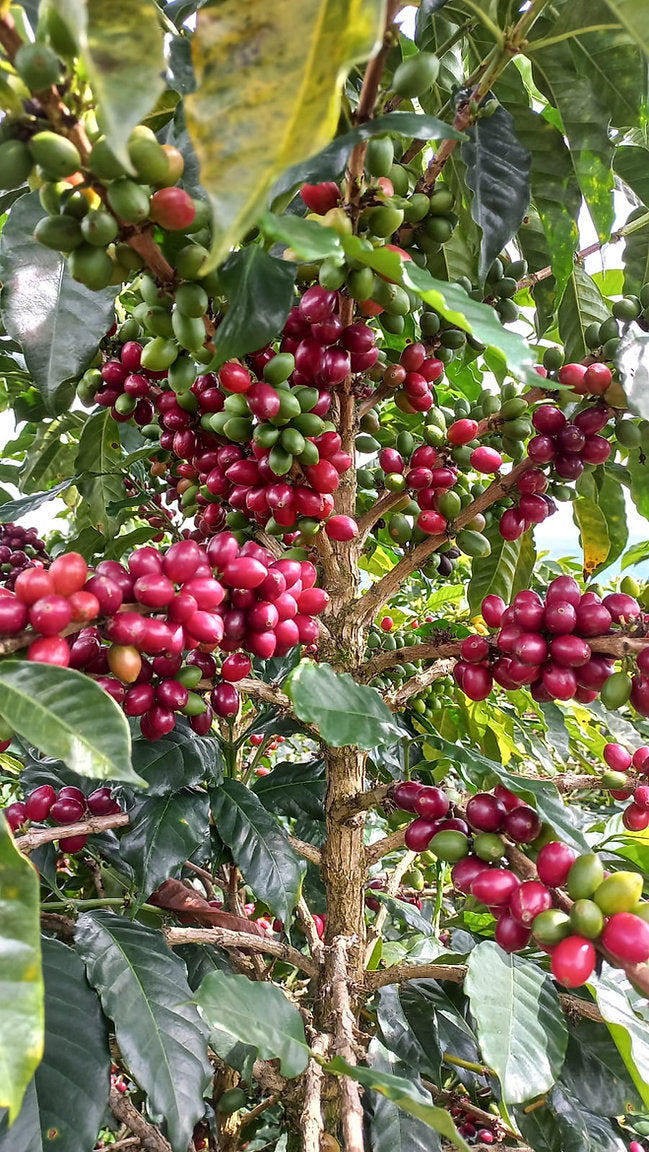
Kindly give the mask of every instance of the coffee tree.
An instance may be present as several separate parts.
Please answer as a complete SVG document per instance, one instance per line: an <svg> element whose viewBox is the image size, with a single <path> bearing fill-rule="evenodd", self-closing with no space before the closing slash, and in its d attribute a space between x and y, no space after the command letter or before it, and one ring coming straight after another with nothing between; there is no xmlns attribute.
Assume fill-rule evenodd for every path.
<svg viewBox="0 0 649 1152"><path fill-rule="evenodd" d="M93 1152L97 1148L402 1152L488 1146L544 1152L640 1152L649 1126L649 701L649 587L633 574L649 543L628 544L627 508L648 519L649 147L646 130L649 18L644 0L455 0L318 2L46 0L0 7L1 403L16 420L0 466L0 948L0 1152ZM574 524L574 554L562 562L537 549L533 531L562 507ZM621 254L591 276L586 259L615 241ZM577 222L590 218L598 240L584 249ZM39 536L52 499L65 504Z"/></svg>

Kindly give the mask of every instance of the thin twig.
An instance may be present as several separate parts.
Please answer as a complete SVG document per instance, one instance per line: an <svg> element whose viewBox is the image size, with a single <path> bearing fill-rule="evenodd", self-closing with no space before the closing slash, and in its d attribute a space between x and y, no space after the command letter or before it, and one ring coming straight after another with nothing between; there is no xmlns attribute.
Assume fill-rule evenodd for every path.
<svg viewBox="0 0 649 1152"><path fill-rule="evenodd" d="M310 1058L304 1076L304 1097L299 1122L303 1143L303 1152L321 1152L321 1137L324 1131L324 1123L322 1111L322 1091L324 1083L324 1073L321 1065L316 1059ZM324 1033L311 1033L310 1040L311 1048L320 1058L326 1058L329 1049L331 1038Z"/></svg>
<svg viewBox="0 0 649 1152"><path fill-rule="evenodd" d="M317 964L321 966L324 960L324 945L318 934L317 928L312 914L308 905L303 895L301 895L296 907L297 916L300 921L312 955Z"/></svg>
<svg viewBox="0 0 649 1152"><path fill-rule="evenodd" d="M408 850L393 870L384 889L386 896L395 897L400 887L403 876L411 868L417 854ZM376 942L380 938L388 913L388 907L386 903L382 903L368 932L365 956L365 965L369 964Z"/></svg>
<svg viewBox="0 0 649 1152"><path fill-rule="evenodd" d="M19 836L14 840L19 850L26 854L44 844L64 838L86 834L93 834L128 825L130 821L130 814L122 812L104 816L92 816L68 825L34 829Z"/></svg>
<svg viewBox="0 0 649 1152"><path fill-rule="evenodd" d="M125 1123L132 1132L138 1137L143 1148L150 1152L172 1152L171 1146L157 1128L146 1120L133 1104L127 1095L123 1095L114 1086L110 1088L109 1104L114 1116L121 1122Z"/></svg>
<svg viewBox="0 0 649 1152"><path fill-rule="evenodd" d="M213 944L227 951L245 951L272 955L290 964L313 977L318 974L318 968L311 958L304 955L287 943L271 937L221 928L192 928L170 927L163 930L168 944L173 947L188 943Z"/></svg>

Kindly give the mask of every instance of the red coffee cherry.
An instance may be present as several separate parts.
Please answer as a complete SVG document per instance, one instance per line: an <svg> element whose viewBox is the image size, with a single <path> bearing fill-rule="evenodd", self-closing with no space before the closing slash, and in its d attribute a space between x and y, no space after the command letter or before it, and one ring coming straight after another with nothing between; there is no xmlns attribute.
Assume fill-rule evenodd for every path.
<svg viewBox="0 0 649 1152"><path fill-rule="evenodd" d="M190 226L194 221L196 214L196 207L190 195L182 189L177 187L161 188L153 194L150 204L150 217L163 228L170 231L181 230Z"/></svg>
<svg viewBox="0 0 649 1152"><path fill-rule="evenodd" d="M469 800L466 807L466 816L470 824L479 831L492 832L498 832L502 826L506 813L505 807L499 799L490 793L478 793Z"/></svg>
<svg viewBox="0 0 649 1152"><path fill-rule="evenodd" d="M395 788L392 794L393 799L398 808L404 811L416 813L415 802L419 794L423 789L424 786L418 782L412 780L400 782Z"/></svg>
<svg viewBox="0 0 649 1152"><path fill-rule="evenodd" d="M564 986L570 988L578 987L587 981L593 973L596 960L596 952L593 943L583 937L572 935L561 940L554 948L552 954L551 967L552 973L557 981Z"/></svg>
<svg viewBox="0 0 649 1152"><path fill-rule="evenodd" d="M556 888L562 887L566 881L571 867L577 857L577 853L565 843L558 841L551 841L540 849L536 862L537 872L543 884Z"/></svg>
<svg viewBox="0 0 649 1152"><path fill-rule="evenodd" d="M649 958L649 924L640 917L633 914L624 912L614 914L607 922L602 933L602 943L617 959L632 963L645 963Z"/></svg>

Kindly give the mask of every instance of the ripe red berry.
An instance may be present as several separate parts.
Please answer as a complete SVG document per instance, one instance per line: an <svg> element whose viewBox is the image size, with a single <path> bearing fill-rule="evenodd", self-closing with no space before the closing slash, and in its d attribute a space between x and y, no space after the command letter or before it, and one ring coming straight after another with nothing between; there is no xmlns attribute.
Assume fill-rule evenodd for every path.
<svg viewBox="0 0 649 1152"><path fill-rule="evenodd" d="M392 798L399 809L412 813L416 812L415 803L417 797L422 790L424 786L418 782L412 780L400 782L395 788L392 794Z"/></svg>
<svg viewBox="0 0 649 1152"><path fill-rule="evenodd" d="M636 832L645 830L649 825L649 810L639 806L632 802L625 810L622 816L622 821L625 827L630 831Z"/></svg>
<svg viewBox="0 0 649 1152"><path fill-rule="evenodd" d="M49 811L49 815L54 822L61 825L71 824L82 819L85 813L85 802L83 803L74 797L68 796L63 796L56 800L52 805Z"/></svg>
<svg viewBox="0 0 649 1152"><path fill-rule="evenodd" d="M481 612L484 620L489 628L495 628L500 626L502 620L502 616L506 606L504 600L500 597L493 594L488 594L483 600L481 606Z"/></svg>
<svg viewBox="0 0 649 1152"><path fill-rule="evenodd" d="M549 889L541 881L531 880L522 883L514 892L510 901L509 910L513 918L528 929L537 915L552 907L552 896Z"/></svg>
<svg viewBox="0 0 649 1152"><path fill-rule="evenodd" d="M551 841L540 849L536 863L538 875L543 884L556 888L561 887L565 884L571 867L577 857L577 853L566 844L560 841Z"/></svg>
<svg viewBox="0 0 649 1152"><path fill-rule="evenodd" d="M300 190L300 196L309 210L319 215L324 215L332 208L336 207L340 200L340 189L333 180L316 184L303 184Z"/></svg>
<svg viewBox="0 0 649 1152"><path fill-rule="evenodd" d="M602 943L617 959L632 963L645 963L649 958L649 924L640 917L630 913L623 912L612 915L605 925L602 934Z"/></svg>
<svg viewBox="0 0 649 1152"><path fill-rule="evenodd" d="M21 570L15 580L14 589L15 594L19 600L28 605L32 604L42 597L55 593L54 581L49 572L41 568L29 568Z"/></svg>
<svg viewBox="0 0 649 1152"><path fill-rule="evenodd" d="M23 802L17 801L7 806L3 811L8 824L11 831L15 831L27 820L26 806Z"/></svg>
<svg viewBox="0 0 649 1152"><path fill-rule="evenodd" d="M478 793L469 800L466 807L466 815L469 822L476 830L487 832L498 832L502 826L506 813L505 807L499 799L490 793Z"/></svg>
<svg viewBox="0 0 649 1152"><path fill-rule="evenodd" d="M462 418L451 424L447 431L447 438L449 443L455 446L461 446L470 442L475 436L478 426L477 421L467 418Z"/></svg>
<svg viewBox="0 0 649 1152"><path fill-rule="evenodd" d="M28 819L37 822L43 822L47 817L56 799L56 794L55 790L51 785L45 784L35 789L27 798L25 802L25 813Z"/></svg>
<svg viewBox="0 0 649 1152"><path fill-rule="evenodd" d="M551 967L553 975L557 981L566 987L573 988L579 987L589 979L595 967L596 953L594 946L591 941L579 936L572 935L566 937L557 944L552 953Z"/></svg>
<svg viewBox="0 0 649 1152"><path fill-rule="evenodd" d="M190 226L194 221L196 214L196 207L190 195L184 190L178 187L161 188L153 194L150 204L150 217L163 228L170 231L181 230Z"/></svg>
<svg viewBox="0 0 649 1152"><path fill-rule="evenodd" d="M355 520L351 517L343 515L336 515L329 518L325 525L325 532L330 539L339 542L346 542L351 540L358 535L358 526Z"/></svg>
<svg viewBox="0 0 649 1152"><path fill-rule="evenodd" d="M498 919L495 930L495 941L505 951L510 953L518 951L527 946L531 937L531 929L526 927L506 910Z"/></svg>
<svg viewBox="0 0 649 1152"><path fill-rule="evenodd" d="M603 750L603 757L608 766L612 769L623 772L630 768L632 761L632 756L623 745L616 743L607 743Z"/></svg>
<svg viewBox="0 0 649 1152"><path fill-rule="evenodd" d="M417 813L422 816L435 820L443 818L449 810L449 800L445 793L441 788L430 786L423 786L417 795L414 806Z"/></svg>
<svg viewBox="0 0 649 1152"><path fill-rule="evenodd" d="M471 467L482 473L490 474L499 471L502 465L502 455L495 449L482 445L472 451L470 459Z"/></svg>
<svg viewBox="0 0 649 1152"><path fill-rule="evenodd" d="M525 805L520 805L506 814L504 821L504 832L516 843L531 843L540 834L542 823L536 811L532 808Z"/></svg>
<svg viewBox="0 0 649 1152"><path fill-rule="evenodd" d="M452 868L451 877L453 886L461 892L467 895L471 890L471 886L475 878L482 873L489 870L490 866L485 862L474 856L467 856L456 863Z"/></svg>
<svg viewBox="0 0 649 1152"><path fill-rule="evenodd" d="M485 870L476 876L471 885L471 893L482 903L488 906L499 906L509 904L515 890L519 884L518 878L510 870L494 868Z"/></svg>
<svg viewBox="0 0 649 1152"><path fill-rule="evenodd" d="M605 364L599 363L595 363L588 366L583 378L583 383L585 391L595 395L602 395L606 392L612 381L612 375L610 370Z"/></svg>
<svg viewBox="0 0 649 1152"><path fill-rule="evenodd" d="M63 837L59 838L59 849L63 852L72 854L82 850L86 845L88 837L84 834L79 834L75 836Z"/></svg>
<svg viewBox="0 0 649 1152"><path fill-rule="evenodd" d="M582 393L586 391L584 387L584 379L587 369L584 365L577 363L570 363L565 365L559 370L558 377L559 382L564 385Z"/></svg>
<svg viewBox="0 0 649 1152"><path fill-rule="evenodd" d="M0 636L13 636L20 632L28 625L28 605L13 595L0 596Z"/></svg>
<svg viewBox="0 0 649 1152"><path fill-rule="evenodd" d="M410 823L405 833L405 845L411 851L418 852L422 852L426 850L430 841L437 830L437 825L435 820L421 816Z"/></svg>
<svg viewBox="0 0 649 1152"><path fill-rule="evenodd" d="M43 636L33 641L27 651L27 657L29 661L45 663L67 667L70 659L70 648L68 643L64 638L56 636Z"/></svg>

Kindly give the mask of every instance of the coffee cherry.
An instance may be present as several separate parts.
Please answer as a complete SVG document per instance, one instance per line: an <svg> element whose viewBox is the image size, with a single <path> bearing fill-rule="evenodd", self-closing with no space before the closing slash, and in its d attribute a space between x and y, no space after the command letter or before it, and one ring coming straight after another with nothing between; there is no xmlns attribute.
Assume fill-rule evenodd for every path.
<svg viewBox="0 0 649 1152"><path fill-rule="evenodd" d="M49 815L54 822L61 825L74 823L82 819L85 813L85 803L73 797L67 796L63 796L56 800L52 805L49 811Z"/></svg>
<svg viewBox="0 0 649 1152"><path fill-rule="evenodd" d="M393 801L401 810L414 813L417 811L415 805L416 799L425 786L415 781L406 781L398 783L392 794Z"/></svg>
<svg viewBox="0 0 649 1152"><path fill-rule="evenodd" d="M643 885L643 879L640 874L626 871L618 871L606 877L594 892L593 899L606 916L622 912L630 912L640 899L642 895Z"/></svg>
<svg viewBox="0 0 649 1152"><path fill-rule="evenodd" d="M495 930L495 941L504 951L511 953L519 951L527 946L531 937L531 929L526 927L509 912L505 912L498 920Z"/></svg>
<svg viewBox="0 0 649 1152"><path fill-rule="evenodd" d="M552 897L548 888L539 881L532 880L524 882L514 891L509 904L509 910L513 918L527 928L531 926L536 917L552 907Z"/></svg>
<svg viewBox="0 0 649 1152"><path fill-rule="evenodd" d="M622 821L625 827L630 831L636 832L645 830L649 825L649 810L632 803L625 810L622 816Z"/></svg>
<svg viewBox="0 0 649 1152"><path fill-rule="evenodd" d="M628 963L645 963L649 958L649 924L639 917L628 912L620 912L611 916L604 928L602 934L602 944L617 958Z"/></svg>
<svg viewBox="0 0 649 1152"><path fill-rule="evenodd" d="M604 880L604 870L601 860L594 851L577 857L569 871L566 884L568 895L574 900L590 898Z"/></svg>
<svg viewBox="0 0 649 1152"><path fill-rule="evenodd" d="M3 811L11 832L15 831L23 825L28 818L27 816L25 803L18 801L7 806Z"/></svg>
<svg viewBox="0 0 649 1152"><path fill-rule="evenodd" d="M577 857L573 849L559 841L551 841L540 849L536 862L537 872L542 883L550 887L557 888L564 886L571 868Z"/></svg>
<svg viewBox="0 0 649 1152"><path fill-rule="evenodd" d="M439 859L451 863L455 863L468 855L469 849L469 840L467 835L460 831L453 829L446 829L435 832L427 848Z"/></svg>
<svg viewBox="0 0 649 1152"><path fill-rule="evenodd" d="M182 189L177 187L165 187L155 192L150 201L150 218L168 231L174 231L186 229L193 223L196 215L196 207L190 195Z"/></svg>
<svg viewBox="0 0 649 1152"><path fill-rule="evenodd" d="M75 836L63 837L59 838L59 847L62 852L73 854L82 850L86 845L88 837L84 834L79 834Z"/></svg>
<svg viewBox="0 0 649 1152"><path fill-rule="evenodd" d="M97 789L87 797L87 806L90 812L94 816L99 816L111 813L120 807L112 797L111 788L103 786Z"/></svg>
<svg viewBox="0 0 649 1152"><path fill-rule="evenodd" d="M31 643L27 651L27 657L29 661L45 663L66 667L68 666L70 657L70 647L64 638L56 636L39 637Z"/></svg>
<svg viewBox="0 0 649 1152"><path fill-rule="evenodd" d="M502 826L506 813L505 807L498 798L489 793L479 793L470 799L466 807L466 813L469 823L478 830L488 832L498 832Z"/></svg>
<svg viewBox="0 0 649 1152"><path fill-rule="evenodd" d="M433 820L437 820L443 818L449 810L449 801L447 796L443 790L437 787L421 786L414 802L414 810L420 815Z"/></svg>
<svg viewBox="0 0 649 1152"><path fill-rule="evenodd" d="M557 944L552 953L551 966L552 974L559 983L568 988L577 988L588 980L594 971L596 956L595 949L591 941L576 935L568 936Z"/></svg>
<svg viewBox="0 0 649 1152"><path fill-rule="evenodd" d="M488 906L497 906L509 904L514 892L519 884L518 878L511 871L503 869L488 869L476 876L471 885L471 892L479 901Z"/></svg>
<svg viewBox="0 0 649 1152"><path fill-rule="evenodd" d="M406 830L404 839L406 847L411 851L418 852L422 852L427 850L430 842L436 831L437 827L437 821L425 817L419 817L411 822Z"/></svg>
<svg viewBox="0 0 649 1152"><path fill-rule="evenodd" d="M453 886L461 892L465 894L469 894L474 879L483 872L489 869L489 865L474 856L466 856L455 864L452 870L451 875Z"/></svg>
<svg viewBox="0 0 649 1152"><path fill-rule="evenodd" d="M541 821L536 811L530 807L521 805L506 813L503 823L504 832L516 843L528 844L537 838L541 831Z"/></svg>
<svg viewBox="0 0 649 1152"><path fill-rule="evenodd" d="M535 919L532 925L532 932L534 936L543 947L552 948L558 943L569 935L571 931L570 919L567 914L555 908L551 908L540 913Z"/></svg>

